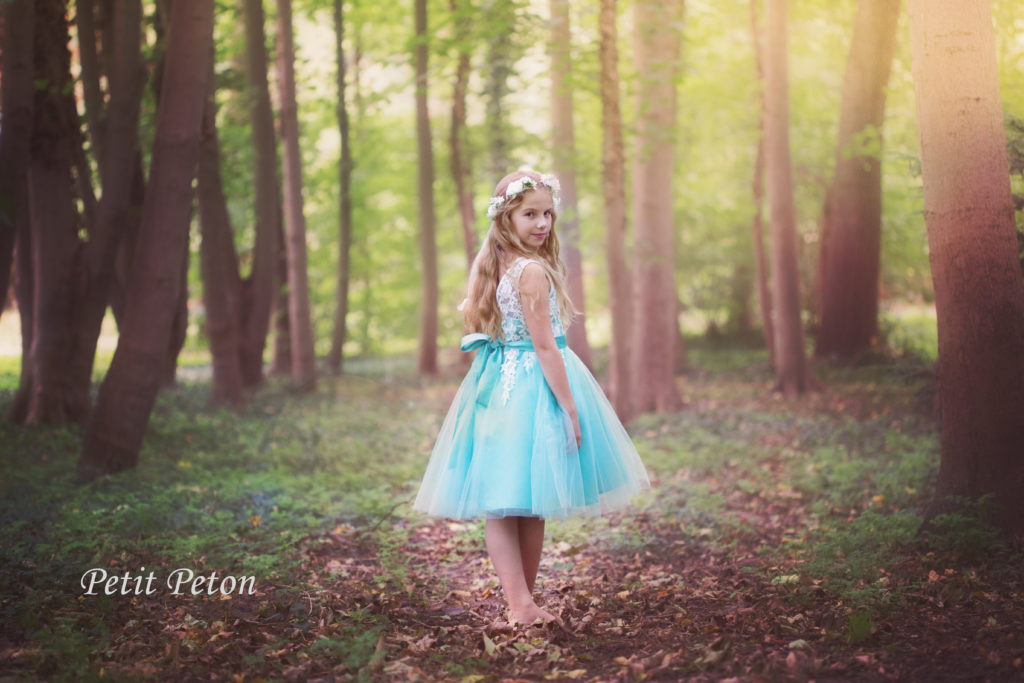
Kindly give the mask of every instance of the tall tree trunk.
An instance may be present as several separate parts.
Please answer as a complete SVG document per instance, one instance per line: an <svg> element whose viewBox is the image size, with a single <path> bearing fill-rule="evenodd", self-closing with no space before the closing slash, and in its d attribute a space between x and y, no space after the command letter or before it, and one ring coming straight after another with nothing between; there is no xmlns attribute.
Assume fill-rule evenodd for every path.
<svg viewBox="0 0 1024 683"><path fill-rule="evenodd" d="M132 291L119 341L110 369L100 389L96 408L88 426L79 465L80 477L91 478L103 473L134 467L159 386L162 363L166 352L181 276L180 255L186 246L192 200L192 185L198 160L200 133L213 26L213 4L204 2L191 3L175 2L172 7L162 95L158 109L149 182L132 279Z"/></svg>
<svg viewBox="0 0 1024 683"><path fill-rule="evenodd" d="M450 167L456 190L457 207L460 215L467 261L467 271L471 266L477 252L475 232L475 217L469 156L467 151L466 126L466 105L471 63L470 49L467 44L469 37L470 18L468 1L451 0L451 9L455 17L456 33L461 39L457 46L458 56L455 84L453 89L450 137Z"/></svg>
<svg viewBox="0 0 1024 683"><path fill-rule="evenodd" d="M240 356L241 328L241 300L242 286L237 267L237 258L231 225L221 181L219 155L219 144L216 126L216 84L213 72L212 55L207 73L207 91L203 114L201 146L198 167L197 195L202 236L200 254L204 304L206 311L206 325L212 359L211 401L216 404L240 404L243 399L243 386Z"/></svg>
<svg viewBox="0 0 1024 683"><path fill-rule="evenodd" d="M246 386L255 386L263 380L263 354L270 325L271 311L275 293L279 235L281 218L279 191L277 177L277 156L273 117L267 80L267 61L262 0L243 0L243 14L245 26L246 66L252 127L253 147L255 151L255 198L256 232L252 271L244 287L246 302L243 318L242 352L241 356L243 379Z"/></svg>
<svg viewBox="0 0 1024 683"><path fill-rule="evenodd" d="M1024 296L1018 255L990 6L988 2L931 3L909 0L911 51L921 145L924 206L937 313L941 415L941 461L933 512L942 509L951 494L972 498L994 493L997 521L1012 534L1024 531L1024 386Z"/></svg>
<svg viewBox="0 0 1024 683"><path fill-rule="evenodd" d="M284 151L284 207L286 231L286 250L288 269L289 312L291 351L291 375L294 386L306 390L314 390L316 385L316 360L310 306L307 265L306 230L302 190L302 164L300 151L294 67L295 54L292 25L291 0L277 0L278 34L278 64L281 93L281 132Z"/></svg>
<svg viewBox="0 0 1024 683"><path fill-rule="evenodd" d="M673 0L667 5L649 0L638 0L634 5L634 58L640 81L637 88L637 107L638 113L634 180L635 270L635 299L634 350L635 373L633 391L634 407L637 412L671 412L681 407L681 399L674 378L675 343L678 326L674 274L673 178L676 107L675 77L679 55L683 0Z"/></svg>
<svg viewBox="0 0 1024 683"><path fill-rule="evenodd" d="M757 283L757 289L762 325L762 332L771 362L775 364L775 342L771 298L768 282L768 272L763 241L764 230L763 221L765 161L764 159L765 143L764 98L763 37L758 20L758 0L750 0L751 29L755 60L755 72L759 87L758 102L758 119L759 137L753 174L752 187L754 214L752 221L752 233Z"/></svg>
<svg viewBox="0 0 1024 683"><path fill-rule="evenodd" d="M808 390L808 374L800 307L795 221L789 141L789 106L788 101L786 0L766 0L765 55L765 161L770 208L772 279L775 343L776 389L787 395L796 395Z"/></svg>
<svg viewBox="0 0 1024 683"><path fill-rule="evenodd" d="M491 3L485 14L485 24L488 37L486 78L484 88L486 96L485 117L488 145L489 175L494 178L501 178L510 171L508 116L504 106L504 99L509 91L508 81L519 53L513 42L516 20L515 6L508 2Z"/></svg>
<svg viewBox="0 0 1024 683"><path fill-rule="evenodd" d="M609 353L608 395L618 415L624 422L633 416L631 388L632 283L626 256L626 242L627 224L625 190L625 162L619 89L617 15L616 0L601 0L599 20L600 34L599 48L603 143L603 189L606 223L606 262L608 270L609 296L612 329Z"/></svg>
<svg viewBox="0 0 1024 683"><path fill-rule="evenodd" d="M32 230L33 320L31 355L22 360L32 364L32 386L28 388L27 421L60 423L82 418L88 410L88 387L72 386L68 365L68 350L74 344L72 322L78 290L76 262L85 247L78 237L78 225L72 169L75 164L75 135L68 117L67 88L70 84L70 54L67 49L68 29L65 4L59 0L36 0L35 5L34 80L45 86L36 89L35 94L28 187Z"/></svg>
<svg viewBox="0 0 1024 683"><path fill-rule="evenodd" d="M346 101L346 67L343 43L345 34L344 27L343 0L334 0L334 10L338 96L337 115L341 144L339 164L339 230L336 304L331 349L328 359L328 368L335 373L341 373L344 356L343 350L347 337L347 316L349 305L350 256L352 241L352 223L351 178L352 164L349 123Z"/></svg>
<svg viewBox="0 0 1024 683"><path fill-rule="evenodd" d="M434 375L438 374L437 349L439 288L436 252L436 223L433 193L434 172L429 115L427 104L427 89L428 45L426 0L415 0L415 25L416 39L414 53L416 81L416 108L418 156L419 237L422 266L422 292L420 316L418 372L425 375Z"/></svg>
<svg viewBox="0 0 1024 683"><path fill-rule="evenodd" d="M571 41L569 0L550 0L551 28L551 99L554 171L561 184L560 230L565 261L568 268L570 296L580 315L567 332L569 345L587 367L592 367L592 354L586 333L585 299L582 272L582 261L579 249L579 228L575 160L575 144L573 116L571 58L570 51Z"/></svg>
<svg viewBox="0 0 1024 683"><path fill-rule="evenodd" d="M105 116L104 96L101 87L102 70L100 64L95 16L97 0L76 0L76 20L84 104L87 127L94 157L102 164L104 147L103 120Z"/></svg>
<svg viewBox="0 0 1024 683"><path fill-rule="evenodd" d="M292 362L291 357L291 332L289 310L289 287L288 262L285 242L284 223L283 218L278 225L277 258L277 286L272 307L272 320L274 327L272 358L269 371L272 376L285 376L290 375Z"/></svg>
<svg viewBox="0 0 1024 683"><path fill-rule="evenodd" d="M814 355L850 361L870 349L878 334L878 319L882 200L881 156L886 91L896 40L896 32L900 10L900 0L860 0L844 80L834 176L825 201L818 269L819 325Z"/></svg>
<svg viewBox="0 0 1024 683"><path fill-rule="evenodd" d="M0 100L3 104L3 125L0 129L0 314L9 288L14 246L20 222L28 221L28 175L33 114L34 85L33 80L33 0L12 0L1 7L4 30L4 43Z"/></svg>
<svg viewBox="0 0 1024 683"><path fill-rule="evenodd" d="M85 271L81 279L85 284L77 294L79 299L71 325L74 337L74 345L67 349L73 384L87 392L91 381L97 342L111 295L117 253L127 235L134 236L138 218L134 187L139 156L138 141L138 125L144 75L141 57L141 27L142 9L140 0L124 0L114 5L115 14L109 20L111 42L105 48L111 59L111 69L108 73L109 101L103 117L104 144L100 161L102 194L97 206L95 221L80 265Z"/></svg>

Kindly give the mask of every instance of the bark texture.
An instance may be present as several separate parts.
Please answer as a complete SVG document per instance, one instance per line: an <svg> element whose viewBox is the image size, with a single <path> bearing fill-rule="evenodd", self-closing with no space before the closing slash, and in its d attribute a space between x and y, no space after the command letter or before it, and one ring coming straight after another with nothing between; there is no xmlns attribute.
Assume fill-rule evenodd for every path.
<svg viewBox="0 0 1024 683"><path fill-rule="evenodd" d="M111 366L101 387L96 407L88 426L79 465L80 475L85 478L134 467L159 386L182 275L180 256L186 246L192 201L192 186L199 154L200 129L206 90L205 76L212 43L213 3L174 3L172 7L162 95L158 109L149 184L131 281L133 295L129 298L124 323Z"/></svg>
<svg viewBox="0 0 1024 683"><path fill-rule="evenodd" d="M245 284L244 291L247 301L243 318L242 361L243 380L246 386L255 386L263 380L263 354L270 325L271 312L275 291L279 233L281 223L279 191L277 177L277 156L273 117L267 80L267 61L262 0L243 0L243 16L245 25L246 73L248 84L253 147L255 152L255 199L256 231L252 272Z"/></svg>
<svg viewBox="0 0 1024 683"><path fill-rule="evenodd" d="M683 6L681 0L673 0L667 4L638 0L634 5L634 58L638 75L636 158L634 178L635 271L634 378L634 406L637 412L671 412L681 407L681 398L675 382L675 346L677 329L674 258L673 183L676 106L675 78L679 54Z"/></svg>
<svg viewBox="0 0 1024 683"><path fill-rule="evenodd" d="M1024 532L1024 369L1024 295L1019 264L991 15L989 2L936 3L908 0L913 68L921 144L924 205L937 312L941 414L941 460L934 511L942 509L948 495L975 497L994 493L997 521L1010 533Z"/></svg>
<svg viewBox="0 0 1024 683"><path fill-rule="evenodd" d="M577 199L575 140L573 118L570 17L568 0L550 0L551 30L551 92L553 169L561 184L561 201L559 223L560 243L568 269L569 295L579 315L567 332L568 344L588 368L592 368L592 353L587 337L582 262L579 247L580 238Z"/></svg>
<svg viewBox="0 0 1024 683"><path fill-rule="evenodd" d="M787 395L796 395L808 390L808 373L800 306L795 221L789 141L789 105L788 100L786 0L766 0L765 55L765 161L771 225L771 261L775 346L776 389Z"/></svg>
<svg viewBox="0 0 1024 683"><path fill-rule="evenodd" d="M352 216L351 183L352 162L349 120L346 102L346 62L343 44L345 32L342 0L334 0L335 41L337 72L337 88L338 94L337 115L341 144L339 164L339 229L336 302L331 349L328 358L328 368L337 374L342 371L344 358L343 349L348 336L347 317L349 305L350 255L352 240Z"/></svg>
<svg viewBox="0 0 1024 683"><path fill-rule="evenodd" d="M419 244L421 256L422 294L420 316L418 372L425 375L438 374L437 351L439 289L436 250L436 220L433 193L434 171L427 97L428 40L426 0L415 0L415 25L416 39L414 51L414 62L416 78L416 102L419 215Z"/></svg>
<svg viewBox="0 0 1024 683"><path fill-rule="evenodd" d="M878 318L882 203L881 158L886 89L896 42L896 32L900 10L900 0L860 0L848 57L843 88L834 177L825 201L818 269L818 304L820 323L815 346L815 356L851 361L872 347L878 335Z"/></svg>
<svg viewBox="0 0 1024 683"><path fill-rule="evenodd" d="M599 20L600 36L599 48L603 143L602 151L603 171L603 189L606 225L606 264L608 269L609 299L612 327L609 355L608 388L609 397L620 419L627 420L633 415L631 388L632 282L626 255L627 224L625 190L625 162L619 87L616 0L601 0Z"/></svg>
<svg viewBox="0 0 1024 683"><path fill-rule="evenodd" d="M302 191L302 163L300 150L294 67L295 54L292 25L291 0L277 0L278 38L278 60L281 106L281 133L284 151L284 208L286 232L285 248L288 272L289 320L291 355L291 378L294 387L309 391L316 388L316 361L311 317L307 268L306 229Z"/></svg>

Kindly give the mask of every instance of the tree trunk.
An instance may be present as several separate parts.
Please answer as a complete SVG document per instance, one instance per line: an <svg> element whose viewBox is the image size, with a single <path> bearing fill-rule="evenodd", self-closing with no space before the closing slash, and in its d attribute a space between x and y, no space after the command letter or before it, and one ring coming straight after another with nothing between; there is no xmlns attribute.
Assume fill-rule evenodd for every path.
<svg viewBox="0 0 1024 683"><path fill-rule="evenodd" d="M188 276L190 252L187 241L188 233L186 233L186 243L179 257L179 261L181 270L180 275L178 296L174 306L174 313L167 347L164 358L160 382L160 387L170 387L175 385L178 356L183 348L187 337L188 317Z"/></svg>
<svg viewBox="0 0 1024 683"><path fill-rule="evenodd" d="M758 118L759 136L752 182L754 213L752 221L752 231L759 305L761 314L762 332L771 362L775 365L775 345L771 298L768 282L768 272L763 241L764 230L763 219L765 160L764 161L765 142L764 99L763 36L758 23L758 0L750 0L751 29L755 60L756 77L759 86L758 105Z"/></svg>
<svg viewBox="0 0 1024 683"><path fill-rule="evenodd" d="M34 86L33 79L33 0L13 0L4 4L1 10L4 32L3 60L0 99L3 104L3 125L0 129L0 314L9 288L14 246L20 223L29 221L28 194L28 174L33 113Z"/></svg>
<svg viewBox="0 0 1024 683"><path fill-rule="evenodd" d="M288 265L283 220L278 223L277 258L277 285L272 307L272 319L274 327L272 358L269 373L274 376L285 376L290 375L292 362L291 357L291 334L289 310L289 297Z"/></svg>
<svg viewBox="0 0 1024 683"><path fill-rule="evenodd" d="M344 33L343 0L334 0L338 102L337 114L341 143L339 166L339 242L336 303L331 350L328 359L328 367L334 374L342 371L344 356L344 347L347 337L347 316L349 305L350 256L352 238L351 174L352 166L349 122L346 101L346 65L343 45Z"/></svg>
<svg viewBox="0 0 1024 683"><path fill-rule="evenodd" d="M941 461L933 512L943 509L949 495L976 497L994 493L996 521L1011 534L1024 531L1024 393L1024 296L1018 255L990 6L988 2L936 3L909 0L911 51L921 145L924 204L938 322L939 379L941 408Z"/></svg>
<svg viewBox="0 0 1024 683"><path fill-rule="evenodd" d="M786 0L766 0L765 89L765 161L770 208L772 279L775 343L776 389L787 395L801 394L808 389L808 375L800 306L792 177L789 143L789 122L786 21Z"/></svg>
<svg viewBox="0 0 1024 683"><path fill-rule="evenodd" d="M207 91L203 115L201 144L199 161L197 194L202 237L200 254L204 304L206 311L206 327L212 358L211 400L215 404L241 404L243 400L243 386L240 356L241 328L241 281L239 276L232 229L221 182L218 138L216 126L216 86L211 58L207 76Z"/></svg>
<svg viewBox="0 0 1024 683"><path fill-rule="evenodd" d="M31 354L22 361L32 364L32 385L27 390L28 403L26 417L27 422L61 423L81 419L88 410L88 383L84 387L72 385L67 353L74 343L72 322L80 286L77 262L85 246L78 238L79 220L76 209L73 177L75 134L68 117L67 88L71 84L66 7L60 0L36 0L35 5L34 80L46 86L35 89L28 186L32 236L33 322Z"/></svg>
<svg viewBox="0 0 1024 683"><path fill-rule="evenodd" d="M637 88L637 108L638 112L634 182L636 317L634 328L634 406L637 412L671 412L681 407L681 398L674 380L675 360L674 347L678 328L674 274L673 179L676 108L675 76L679 54L683 5L681 0L673 0L667 5L649 0L637 0L634 6L634 58L640 81Z"/></svg>
<svg viewBox="0 0 1024 683"><path fill-rule="evenodd" d="M472 182L466 135L466 103L470 72L470 48L465 44L469 39L469 3L451 0L451 10L455 16L456 34L461 38L457 46L458 58L453 95L450 136L450 167L456 190L457 207L460 215L467 261L467 270L471 267L478 248L475 235L475 212L473 204Z"/></svg>
<svg viewBox="0 0 1024 683"><path fill-rule="evenodd" d="M111 296L117 253L127 235L135 235L138 218L134 185L139 157L138 140L139 116L144 74L140 50L142 9L139 0L126 0L115 5L115 13L109 20L112 44L107 43L107 52L111 58L111 69L108 73L109 101L103 117L103 132L106 142L102 148L103 157L98 161L101 172L102 194L81 265L86 269L80 280L86 284L77 293L78 300L71 325L74 338L74 344L67 350L73 385L89 392L98 338Z"/></svg>
<svg viewBox="0 0 1024 683"><path fill-rule="evenodd" d="M561 201L559 227L562 248L568 269L569 295L580 314L567 332L568 344L588 368L592 368L592 354L586 333L585 299L582 272L582 261L579 249L579 226L576 181L570 46L571 42L569 0L550 0L551 28L551 99L554 172L561 183Z"/></svg>
<svg viewBox="0 0 1024 683"><path fill-rule="evenodd" d="M205 76L212 43L213 3L175 3L172 8L163 86L156 122L149 184L132 277L132 292L112 364L100 389L96 409L88 425L79 466L79 475L86 478L134 467L157 393L182 275L179 256L186 247L192 199L192 186L198 159L201 122L206 89Z"/></svg>
<svg viewBox="0 0 1024 683"><path fill-rule="evenodd" d="M632 282L626 256L626 240L627 224L625 190L625 162L620 103L618 64L616 0L601 0L599 21L600 31L599 47L603 142L603 188L606 222L606 261L608 270L609 302L612 329L609 353L608 392L610 400L621 420L626 421L633 416L631 389Z"/></svg>
<svg viewBox="0 0 1024 683"><path fill-rule="evenodd" d="M510 2L491 3L485 14L485 24L488 37L484 90L486 95L485 118L488 145L489 175L494 178L500 178L510 172L509 145L509 124L503 101L509 90L508 81L520 52L513 44L516 20L515 8Z"/></svg>
<svg viewBox="0 0 1024 683"><path fill-rule="evenodd" d="M436 250L436 223L433 193L434 172L429 115L427 105L427 91L428 45L426 0L415 0L415 23L416 39L414 53L416 81L416 107L418 154L419 244L422 261L422 295L420 317L418 370L420 374L434 375L438 374L437 351L439 289Z"/></svg>
<svg viewBox="0 0 1024 683"><path fill-rule="evenodd" d="M277 171L277 156L273 118L267 81L267 61L262 0L243 0L243 14L245 26L246 65L252 126L252 139L256 162L255 173L255 200L256 230L252 271L245 285L246 303L243 318L242 352L241 356L243 380L246 386L255 386L263 380L263 354L270 325L272 304L276 291L276 274L281 216Z"/></svg>
<svg viewBox="0 0 1024 683"><path fill-rule="evenodd" d="M871 348L878 335L878 318L882 199L881 158L886 89L896 41L896 32L900 10L900 0L860 0L844 80L834 178L825 200L818 270L819 326L814 355L850 361Z"/></svg>
<svg viewBox="0 0 1024 683"><path fill-rule="evenodd" d="M100 65L96 24L95 20L96 0L76 0L76 20L84 104L87 127L94 158L102 165L105 138L103 132L103 122L105 114L104 97L100 84L103 74Z"/></svg>
<svg viewBox="0 0 1024 683"><path fill-rule="evenodd" d="M294 68L295 54L292 25L291 0L277 0L278 34L278 60L281 106L281 133L284 150L284 207L286 231L286 250L288 269L289 310L292 382L295 387L308 391L316 388L316 362L310 305L307 265L306 230L302 190L302 164L300 151Z"/></svg>

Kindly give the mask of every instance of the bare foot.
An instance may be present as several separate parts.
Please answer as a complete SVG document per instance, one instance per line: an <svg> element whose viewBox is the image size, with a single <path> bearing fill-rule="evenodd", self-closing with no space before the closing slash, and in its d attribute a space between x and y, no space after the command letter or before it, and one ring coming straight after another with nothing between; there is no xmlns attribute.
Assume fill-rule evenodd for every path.
<svg viewBox="0 0 1024 683"><path fill-rule="evenodd" d="M534 602L520 608L514 608L510 607L511 621L513 625L530 625L539 620L543 622L558 622L558 618L538 606Z"/></svg>

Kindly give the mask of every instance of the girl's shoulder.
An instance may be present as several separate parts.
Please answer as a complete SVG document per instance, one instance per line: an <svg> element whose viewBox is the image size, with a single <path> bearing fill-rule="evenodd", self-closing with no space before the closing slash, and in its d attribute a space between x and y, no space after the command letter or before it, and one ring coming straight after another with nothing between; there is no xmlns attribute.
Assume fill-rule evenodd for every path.
<svg viewBox="0 0 1024 683"><path fill-rule="evenodd" d="M538 260L523 256L518 256L507 268L498 280L507 278L514 283L518 282L525 268L530 264L534 264L543 269L543 265Z"/></svg>

